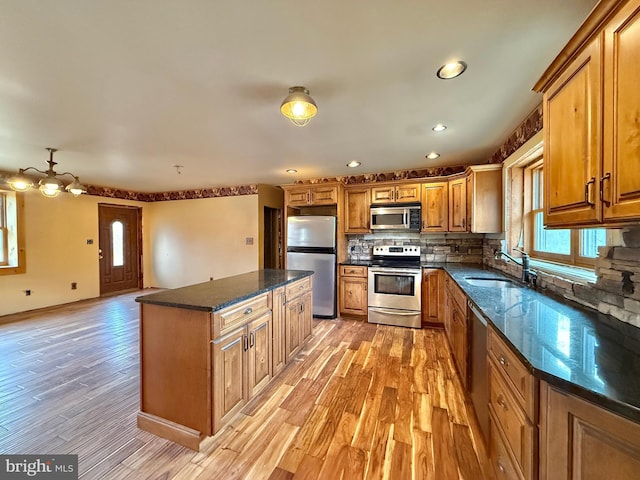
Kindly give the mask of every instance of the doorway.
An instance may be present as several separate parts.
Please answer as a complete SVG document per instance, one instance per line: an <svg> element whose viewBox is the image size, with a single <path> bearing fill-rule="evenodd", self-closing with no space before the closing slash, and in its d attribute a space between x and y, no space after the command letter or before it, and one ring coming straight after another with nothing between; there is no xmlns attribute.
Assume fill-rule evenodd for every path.
<svg viewBox="0 0 640 480"><path fill-rule="evenodd" d="M142 288L141 259L141 208L115 205L98 204L99 236L100 295L108 295Z"/></svg>
<svg viewBox="0 0 640 480"><path fill-rule="evenodd" d="M264 262L264 268L278 269L282 268L282 248L281 209L268 207L264 207L264 250L263 254Z"/></svg>

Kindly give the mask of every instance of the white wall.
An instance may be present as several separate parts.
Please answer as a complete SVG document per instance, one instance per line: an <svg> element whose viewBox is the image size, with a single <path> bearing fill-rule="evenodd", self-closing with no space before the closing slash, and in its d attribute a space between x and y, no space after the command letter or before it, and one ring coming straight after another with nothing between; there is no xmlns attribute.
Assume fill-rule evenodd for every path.
<svg viewBox="0 0 640 480"><path fill-rule="evenodd" d="M150 260L148 268L145 272L145 286L173 288L206 281L211 277L216 279L259 269L258 227L259 220L258 195L157 202L148 205L143 215L143 223L146 233L151 240L150 250L146 254ZM246 238L253 238L253 245L246 245Z"/></svg>
<svg viewBox="0 0 640 480"><path fill-rule="evenodd" d="M149 203L129 201L84 195L77 198L65 194L53 199L43 197L37 190L25 193L25 215L26 274L0 276L0 316L56 305L99 296L98 229L98 203L141 206L143 229L143 266L144 286L172 288L222 277L259 269L258 222L258 195ZM247 237L253 238L253 245L244 244ZM77 282L77 290L71 290L71 282ZM27 289L31 290L31 296L24 295ZM87 244L88 239L94 240L92 245Z"/></svg>

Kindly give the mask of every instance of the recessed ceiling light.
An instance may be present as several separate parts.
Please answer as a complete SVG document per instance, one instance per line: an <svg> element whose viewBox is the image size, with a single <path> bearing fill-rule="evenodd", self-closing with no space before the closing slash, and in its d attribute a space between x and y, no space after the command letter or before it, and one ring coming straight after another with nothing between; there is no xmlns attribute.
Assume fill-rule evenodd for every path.
<svg viewBox="0 0 640 480"><path fill-rule="evenodd" d="M345 165L351 168L355 168L361 165L361 162L354 160Z"/></svg>
<svg viewBox="0 0 640 480"><path fill-rule="evenodd" d="M295 169L288 169L287 168L286 173L292 174L297 173L297 170Z"/></svg>
<svg viewBox="0 0 640 480"><path fill-rule="evenodd" d="M435 132L441 132L447 129L447 126L441 123L438 123L431 129Z"/></svg>
<svg viewBox="0 0 640 480"><path fill-rule="evenodd" d="M430 160L437 159L440 155L440 154L436 152L432 152L426 155L427 160L428 159L432 159Z"/></svg>
<svg viewBox="0 0 640 480"><path fill-rule="evenodd" d="M466 70L467 66L466 62L461 61L457 61L444 64L438 69L437 73L437 77L441 79L451 79L456 77L462 74Z"/></svg>

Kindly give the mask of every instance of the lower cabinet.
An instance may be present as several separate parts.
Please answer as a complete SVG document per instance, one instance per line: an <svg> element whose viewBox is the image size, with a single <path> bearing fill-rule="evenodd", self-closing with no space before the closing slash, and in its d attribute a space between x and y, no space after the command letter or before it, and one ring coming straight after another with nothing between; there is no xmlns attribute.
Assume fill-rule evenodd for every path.
<svg viewBox="0 0 640 480"><path fill-rule="evenodd" d="M287 301L286 307L285 328L285 357L287 363L291 358L295 356L305 341L311 336L312 320L312 313L311 292L306 292L297 297L296 299Z"/></svg>
<svg viewBox="0 0 640 480"><path fill-rule="evenodd" d="M455 364L464 388L468 391L469 385L469 333L466 296L451 277L447 274L445 277L445 302L444 325L446 333L452 352Z"/></svg>
<svg viewBox="0 0 640 480"><path fill-rule="evenodd" d="M582 399L561 391L541 381L541 412L540 479L604 479L627 480L640 478L640 425Z"/></svg>
<svg viewBox="0 0 640 480"><path fill-rule="evenodd" d="M363 266L359 266L341 265L340 270L340 313L350 315L366 316L368 307L368 289L367 267Z"/></svg>
<svg viewBox="0 0 640 480"><path fill-rule="evenodd" d="M216 433L229 418L236 414L246 403L250 399L269 383L272 375L272 335L271 328L272 312L267 310L245 325L222 337L212 342L213 374L213 429Z"/></svg>
<svg viewBox="0 0 640 480"><path fill-rule="evenodd" d="M272 372L275 377L285 366L286 361L285 348L285 328L286 304L285 287L278 287L273 291L272 304Z"/></svg>
<svg viewBox="0 0 640 480"><path fill-rule="evenodd" d="M444 283L443 279L444 273L442 269L423 268L422 287L422 326L444 326L444 312L445 308L444 295Z"/></svg>

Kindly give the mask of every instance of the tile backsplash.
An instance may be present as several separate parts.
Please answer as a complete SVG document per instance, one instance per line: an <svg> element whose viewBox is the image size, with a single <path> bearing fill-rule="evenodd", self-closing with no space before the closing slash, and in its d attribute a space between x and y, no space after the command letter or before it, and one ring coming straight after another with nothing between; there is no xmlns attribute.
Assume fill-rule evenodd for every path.
<svg viewBox="0 0 640 480"><path fill-rule="evenodd" d="M481 264L483 260L483 234L428 234L392 232L383 233L356 235L350 235L348 242L348 253L350 261L365 261L371 259L373 246L382 245L419 245L421 249L421 261L426 262L440 263L444 262L461 263L476 263Z"/></svg>

